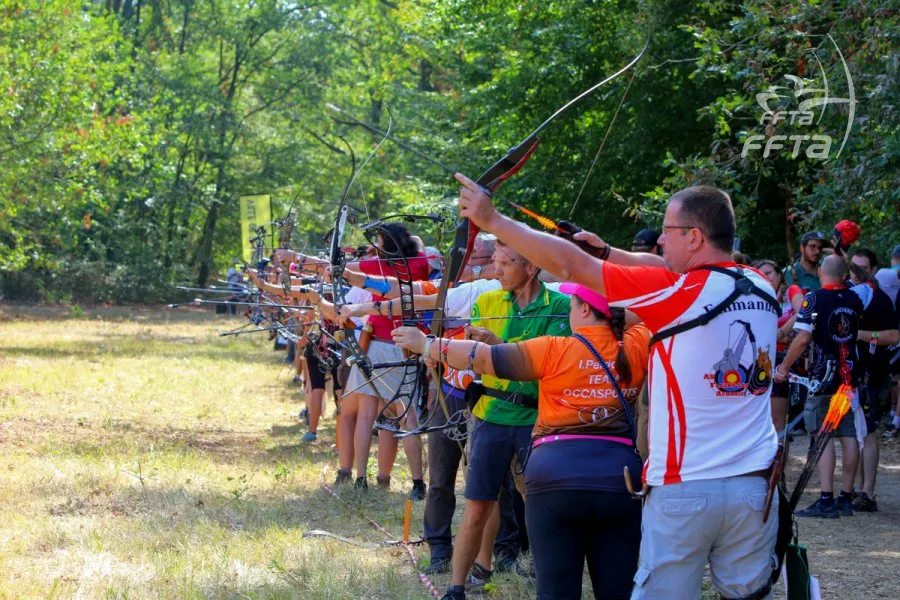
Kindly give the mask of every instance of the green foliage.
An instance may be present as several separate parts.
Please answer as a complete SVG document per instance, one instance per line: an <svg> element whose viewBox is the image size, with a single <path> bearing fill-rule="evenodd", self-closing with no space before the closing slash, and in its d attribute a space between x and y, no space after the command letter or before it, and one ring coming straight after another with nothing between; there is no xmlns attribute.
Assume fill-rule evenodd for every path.
<svg viewBox="0 0 900 600"><path fill-rule="evenodd" d="M0 9L0 290L6 297L73 302L159 302L171 296L173 283L210 280L240 254L238 196L271 193L277 218L293 205L298 214L294 245L319 249L352 168L351 148L358 167L379 139L325 107L329 102L391 133L451 167L476 176L573 96L626 64L650 37L650 49L637 67L572 107L544 130L537 153L500 193L554 219L569 218L624 246L639 228L658 225L668 196L681 187L706 181L731 192L747 253L785 260L803 230L828 229L842 217L859 221L864 243L883 253L897 241L898 205L897 16L887 1L808 3L771 0L680 2L611 0L584 2L526 1L515 4L469 0L334 0L315 6L275 0L253 2L5 0ZM792 156L789 146L764 158L761 150L741 156L747 136L799 133L795 127L761 124L756 95L794 75L815 88L826 73L834 96L847 97L841 60L825 33L830 33L853 75L857 101L848 140L839 158L825 161ZM348 196L361 221L397 212L429 212L453 200L458 189L449 174L388 142L371 158ZM835 104L824 110L815 130L842 139L850 106ZM417 222L414 227L430 245L449 239Z"/></svg>

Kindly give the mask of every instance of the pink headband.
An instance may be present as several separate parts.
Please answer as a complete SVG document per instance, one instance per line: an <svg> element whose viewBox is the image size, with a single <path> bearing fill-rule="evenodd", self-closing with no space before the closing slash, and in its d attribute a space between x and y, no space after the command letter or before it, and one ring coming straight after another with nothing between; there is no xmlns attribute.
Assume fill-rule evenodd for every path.
<svg viewBox="0 0 900 600"><path fill-rule="evenodd" d="M560 287L560 291L565 294L576 295L591 306L599 311L608 318L611 318L610 308L606 297L587 287L580 284L565 282Z"/></svg>

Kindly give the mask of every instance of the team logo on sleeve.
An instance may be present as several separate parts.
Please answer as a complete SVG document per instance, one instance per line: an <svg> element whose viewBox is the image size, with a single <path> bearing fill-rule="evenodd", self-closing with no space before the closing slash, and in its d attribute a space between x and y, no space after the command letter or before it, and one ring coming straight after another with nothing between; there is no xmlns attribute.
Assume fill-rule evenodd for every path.
<svg viewBox="0 0 900 600"><path fill-rule="evenodd" d="M757 348L756 339L748 322L741 320L735 320L730 324L728 346L724 349L722 358L714 364L712 373L708 373L705 377L716 390L716 396L743 396L748 393L755 395L762 395L769 389L772 379L772 363L769 349Z"/></svg>
<svg viewBox="0 0 900 600"><path fill-rule="evenodd" d="M800 308L800 313L803 315L810 315L815 307L816 301L816 295L812 292L810 292L805 295Z"/></svg>

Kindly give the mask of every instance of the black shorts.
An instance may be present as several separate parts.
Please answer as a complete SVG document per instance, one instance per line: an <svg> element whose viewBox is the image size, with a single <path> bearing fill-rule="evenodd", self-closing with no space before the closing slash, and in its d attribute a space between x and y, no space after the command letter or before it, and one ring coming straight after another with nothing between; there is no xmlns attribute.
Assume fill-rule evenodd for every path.
<svg viewBox="0 0 900 600"><path fill-rule="evenodd" d="M464 498L472 500L497 500L506 479L511 476L511 466L515 457L520 463L524 462L524 456L531 444L532 425L518 426L493 424L473 416L468 443L469 459Z"/></svg>
<svg viewBox="0 0 900 600"><path fill-rule="evenodd" d="M307 344L305 355L307 362L311 389L325 389L326 379L326 373L320 368L321 364L318 358L313 351L311 344ZM333 382L339 382L337 366L329 371ZM336 386L340 389L340 384Z"/></svg>
<svg viewBox="0 0 900 600"><path fill-rule="evenodd" d="M772 386L771 396L781 398L790 398L790 384L787 382L782 383L776 382ZM780 352L776 352L776 360L775 364L779 365L783 363L786 353Z"/></svg>
<svg viewBox="0 0 900 600"><path fill-rule="evenodd" d="M890 402L890 382L887 382L883 385L867 385L860 388L861 394L860 399L866 418L867 433L870 434L876 431L882 416L886 413L889 408Z"/></svg>

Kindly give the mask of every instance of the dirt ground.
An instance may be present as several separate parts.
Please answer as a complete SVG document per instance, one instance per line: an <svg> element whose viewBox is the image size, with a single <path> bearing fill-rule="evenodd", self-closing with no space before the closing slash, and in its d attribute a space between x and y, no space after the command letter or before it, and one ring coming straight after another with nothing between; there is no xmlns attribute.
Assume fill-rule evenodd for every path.
<svg viewBox="0 0 900 600"><path fill-rule="evenodd" d="M856 513L851 517L836 519L797 518L800 543L808 547L811 571L819 580L823 600L866 600L897 598L897 577L900 572L900 439L881 443L881 457L876 488L879 511L875 513ZM791 490L804 463L808 438L804 436L795 438L791 450L788 486ZM799 507L806 507L814 501L819 492L819 477L813 475ZM839 482L840 474L840 446L837 445L838 458L835 478Z"/></svg>

